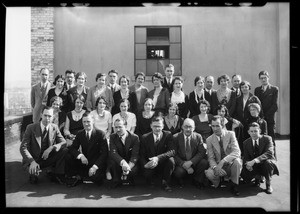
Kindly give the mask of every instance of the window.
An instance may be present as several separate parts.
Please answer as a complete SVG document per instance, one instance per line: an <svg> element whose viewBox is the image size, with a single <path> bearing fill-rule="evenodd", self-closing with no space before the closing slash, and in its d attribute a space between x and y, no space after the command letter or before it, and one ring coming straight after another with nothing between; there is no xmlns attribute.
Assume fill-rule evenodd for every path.
<svg viewBox="0 0 300 214"><path fill-rule="evenodd" d="M182 69L181 62L182 64L181 49L181 26L136 26L135 29L135 73L140 72L144 72L148 76L152 76L156 72L161 72L164 76L164 70L166 65L170 63L174 65L175 69L174 75L178 76L182 76Z"/></svg>

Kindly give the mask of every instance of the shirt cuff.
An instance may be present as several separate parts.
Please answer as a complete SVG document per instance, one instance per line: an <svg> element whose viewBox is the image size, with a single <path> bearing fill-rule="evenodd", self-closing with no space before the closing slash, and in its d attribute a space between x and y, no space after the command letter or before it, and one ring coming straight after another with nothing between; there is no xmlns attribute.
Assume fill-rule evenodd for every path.
<svg viewBox="0 0 300 214"><path fill-rule="evenodd" d="M77 159L80 159L83 155L84 154L79 154L77 157Z"/></svg>
<svg viewBox="0 0 300 214"><path fill-rule="evenodd" d="M123 166L124 162L127 162L124 160L125 159L121 160L120 165L121 166Z"/></svg>
<svg viewBox="0 0 300 214"><path fill-rule="evenodd" d="M98 170L98 166L94 164L92 167L96 169L97 170Z"/></svg>
<svg viewBox="0 0 300 214"><path fill-rule="evenodd" d="M260 163L260 161L256 158L254 159L255 163Z"/></svg>

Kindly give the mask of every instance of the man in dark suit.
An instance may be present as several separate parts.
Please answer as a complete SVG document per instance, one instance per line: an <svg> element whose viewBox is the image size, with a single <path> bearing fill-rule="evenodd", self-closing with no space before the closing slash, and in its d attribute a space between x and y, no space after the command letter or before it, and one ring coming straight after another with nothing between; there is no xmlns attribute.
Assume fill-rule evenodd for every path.
<svg viewBox="0 0 300 214"><path fill-rule="evenodd" d="M175 168L175 160L174 162L175 149L173 141L173 137L170 131L164 131L163 128L164 127L163 118L159 116L154 116L151 122L151 127L152 131L143 135L141 139L140 152L140 161L146 181L151 187L155 184L153 179L156 172L160 176L162 176L162 187L165 191L170 192L173 190L170 186L171 176Z"/></svg>
<svg viewBox="0 0 300 214"><path fill-rule="evenodd" d="M107 86L111 89L113 95L114 93L115 92L121 89L121 87L118 83L117 85L118 73L118 71L116 70L110 70L108 73L109 82Z"/></svg>
<svg viewBox="0 0 300 214"><path fill-rule="evenodd" d="M53 116L53 107L44 106L42 113L42 121L28 125L24 134L24 136L20 146L20 152L23 158L22 163L24 167L28 171L30 175L29 179L30 183L35 184L38 182L38 176L41 169L48 167L54 167L54 173L53 178L60 183L64 183L65 167L65 163L64 158L68 150L65 147L66 142L61 133L57 125L51 123Z"/></svg>
<svg viewBox="0 0 300 214"><path fill-rule="evenodd" d="M173 85L172 83L175 70L174 65L170 64L168 64L165 69L165 76L163 80L162 86L163 88L167 88L168 89L170 94L173 92Z"/></svg>
<svg viewBox="0 0 300 214"><path fill-rule="evenodd" d="M215 92L216 94L216 89L213 88L214 82L214 77L212 76L206 76L205 79L205 92L208 92L206 93L205 94L205 98L210 104L212 107L212 97ZM208 113L212 113L212 108L210 108L210 112Z"/></svg>
<svg viewBox="0 0 300 214"><path fill-rule="evenodd" d="M94 119L90 113L87 112L83 114L82 121L84 129L78 132L75 139L72 144L69 148L69 152L66 156L66 165L67 185L72 187L83 182L84 178L88 178L95 183L99 185L102 184L106 169L108 153L108 146L104 131L100 130L94 128ZM81 151L78 149L81 145Z"/></svg>
<svg viewBox="0 0 300 214"><path fill-rule="evenodd" d="M75 86L75 71L71 70L66 70L65 72L65 76L66 84L65 86L67 91Z"/></svg>
<svg viewBox="0 0 300 214"><path fill-rule="evenodd" d="M126 130L124 120L117 119L114 123L114 128L116 132L110 136L110 154L112 177L112 188L119 186L121 183L126 184L133 185L135 184L134 179L137 173L138 169L137 163L139 156L140 142L138 136Z"/></svg>
<svg viewBox="0 0 300 214"><path fill-rule="evenodd" d="M175 169L173 173L176 178L178 179L180 187L184 186L183 185L183 179L186 175L191 174L193 175L193 182L197 187L202 189L205 185L204 184L206 179L204 171L209 167L206 154L206 149L203 142L202 136L194 131L195 127L195 122L189 118L185 118L184 122L182 127L183 131L174 135L174 142L176 150L176 154L174 158L176 164Z"/></svg>
<svg viewBox="0 0 300 214"><path fill-rule="evenodd" d="M266 71L261 71L258 75L262 85L258 87L256 87L254 91L254 95L258 97L261 102L262 108L262 112L267 123L268 135L271 136L274 144L274 151L275 157L276 159L276 155L275 134L275 114L278 109L278 96L279 90L277 86L274 86L269 83L269 73Z"/></svg>
<svg viewBox="0 0 300 214"><path fill-rule="evenodd" d="M241 97L241 93L240 84L242 82L242 78L241 75L237 74L234 74L232 77L232 86L234 86L230 89L235 92L236 96L237 99L240 95Z"/></svg>
<svg viewBox="0 0 300 214"><path fill-rule="evenodd" d="M271 181L272 175L276 174L279 175L279 173L274 155L274 149L271 137L267 135L261 135L260 132L261 132L260 127L258 123L255 122L250 124L248 132L251 137L243 142L244 148L244 166L242 170L241 176L245 182L251 182L252 179L255 178L254 186L260 187L260 176L264 176L266 180L266 193L270 194L274 191L271 185Z"/></svg>

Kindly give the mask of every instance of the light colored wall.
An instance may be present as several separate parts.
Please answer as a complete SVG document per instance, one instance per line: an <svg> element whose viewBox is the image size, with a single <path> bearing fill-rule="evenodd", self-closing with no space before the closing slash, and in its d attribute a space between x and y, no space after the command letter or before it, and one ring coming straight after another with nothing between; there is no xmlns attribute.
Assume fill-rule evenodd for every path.
<svg viewBox="0 0 300 214"><path fill-rule="evenodd" d="M91 86L95 84L95 75L100 72L107 72L112 69L117 69L121 74L134 75L134 26L161 25L182 25L182 64L183 76L185 80L184 89L187 94L193 90L193 80L196 75L212 75L216 78L223 74L233 75L235 73L240 73L244 79L251 83L253 91L255 87L259 86L258 73L262 70L268 70L270 74L270 83L280 87L280 110L277 116L277 132L281 134L290 134L289 124L290 118L286 116L289 111L289 37L289 7L287 3L269 3L263 7L200 7L188 8L154 7L137 8L129 7L79 8L55 8L54 27L55 31L54 40L54 74L63 74L68 68L78 71L83 71L87 73L88 79L87 85ZM152 89L152 84L148 81L145 85ZM216 82L215 88L219 88Z"/></svg>

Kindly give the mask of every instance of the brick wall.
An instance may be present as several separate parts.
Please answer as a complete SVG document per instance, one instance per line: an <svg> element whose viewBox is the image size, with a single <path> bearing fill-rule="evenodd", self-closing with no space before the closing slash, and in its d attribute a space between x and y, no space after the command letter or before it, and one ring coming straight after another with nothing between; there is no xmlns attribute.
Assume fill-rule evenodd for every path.
<svg viewBox="0 0 300 214"><path fill-rule="evenodd" d="M32 7L31 10L31 69L32 73L31 78L31 86L39 82L39 72L41 68L45 67L50 70L50 80L52 83L53 79L54 55L54 7Z"/></svg>

